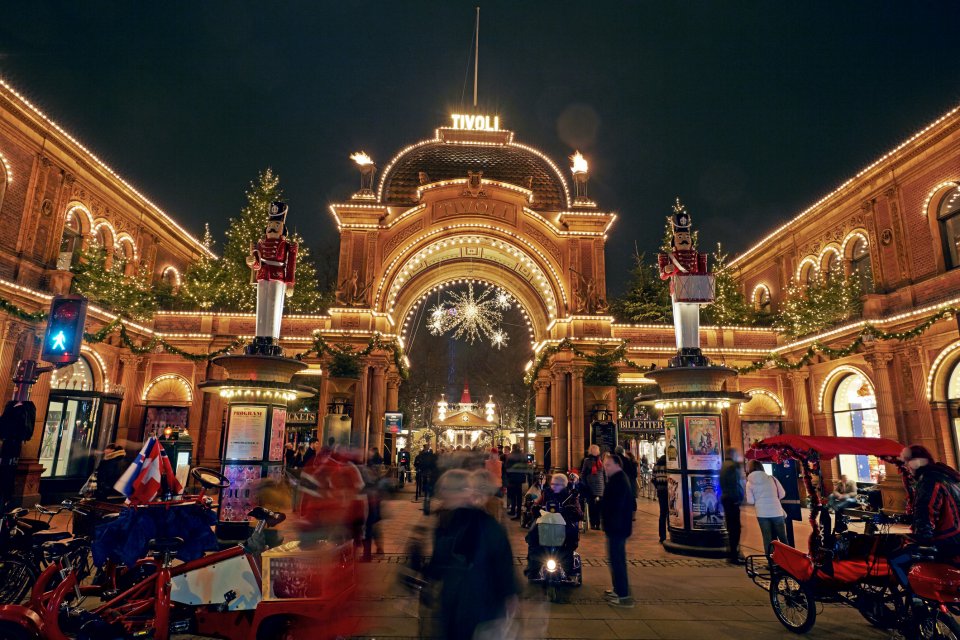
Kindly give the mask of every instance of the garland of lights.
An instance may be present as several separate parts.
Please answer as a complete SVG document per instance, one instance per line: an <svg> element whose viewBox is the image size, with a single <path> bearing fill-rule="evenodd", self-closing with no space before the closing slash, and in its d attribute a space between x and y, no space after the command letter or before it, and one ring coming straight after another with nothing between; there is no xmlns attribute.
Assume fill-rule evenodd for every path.
<svg viewBox="0 0 960 640"><path fill-rule="evenodd" d="M463 339L470 344L474 344L477 340L484 338L489 339L490 343L499 350L506 345L509 336L499 325L503 317L502 311L510 309L510 296L505 292L494 287L487 288L478 296L474 296L473 283L469 281L467 293L448 291L449 300L445 303L441 301L431 309L427 327L432 335L439 336L451 332L454 339Z"/></svg>
<svg viewBox="0 0 960 640"><path fill-rule="evenodd" d="M359 369L360 360L376 350L390 351L401 379L405 380L409 378L409 372L404 359L403 349L396 340L384 341L380 333L375 333L371 338L364 349L355 352L350 345L331 345L319 334L314 335L314 346L303 352L293 355L298 361L312 354L323 355L340 358L354 362Z"/></svg>
<svg viewBox="0 0 960 640"><path fill-rule="evenodd" d="M842 348L831 348L818 339L810 344L802 356L796 362L791 362L780 354L771 354L744 367L733 367L739 373L750 373L766 368L777 368L785 370L797 370L811 363L818 353L825 355L830 359L846 357L850 355L863 345L867 338L885 341L890 340L896 340L901 342L919 337L937 322L960 313L960 307L947 307L937 312L918 325L909 330L898 332L886 332L868 323L864 325L850 344Z"/></svg>
<svg viewBox="0 0 960 640"><path fill-rule="evenodd" d="M548 359L563 350L569 350L577 357L585 359L589 362L588 369L593 368L598 369L607 367L616 362L622 362L626 365L639 371L645 372L650 371L652 367L637 364L626 357L628 343L625 339L613 350L602 349L596 353L591 354L578 349L569 338L565 338L557 344L545 347L537 356L534 364L524 377L524 383L529 387L537 378L539 373L546 363Z"/></svg>
<svg viewBox="0 0 960 640"><path fill-rule="evenodd" d="M186 351L171 344L161 337L155 336L143 345L139 345L130 337L126 325L120 318L116 318L95 333L84 332L84 341L93 344L101 343L114 332L119 330L121 341L132 353L140 355L152 352L158 348L162 348L166 352L194 362L208 361L212 359L226 354L243 345L246 341L241 338L237 338L229 345L215 351L205 354L197 354Z"/></svg>

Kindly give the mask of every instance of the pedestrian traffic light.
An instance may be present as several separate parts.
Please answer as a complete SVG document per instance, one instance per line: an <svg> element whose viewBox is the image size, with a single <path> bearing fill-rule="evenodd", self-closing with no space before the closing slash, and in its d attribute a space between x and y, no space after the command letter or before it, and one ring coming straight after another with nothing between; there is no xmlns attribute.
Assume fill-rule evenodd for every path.
<svg viewBox="0 0 960 640"><path fill-rule="evenodd" d="M85 297L78 295L58 295L53 298L51 305L41 353L41 360L58 365L67 365L76 362L79 358L87 310L88 301Z"/></svg>

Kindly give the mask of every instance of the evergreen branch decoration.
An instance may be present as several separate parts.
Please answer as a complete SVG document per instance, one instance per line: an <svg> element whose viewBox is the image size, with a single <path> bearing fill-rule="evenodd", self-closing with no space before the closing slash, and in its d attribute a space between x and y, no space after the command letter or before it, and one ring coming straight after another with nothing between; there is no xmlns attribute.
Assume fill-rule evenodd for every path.
<svg viewBox="0 0 960 640"><path fill-rule="evenodd" d="M29 312L4 299L0 298L0 311L10 314L21 320L34 324L42 322L46 320L48 315L45 311Z"/></svg>
<svg viewBox="0 0 960 640"><path fill-rule="evenodd" d="M938 321L960 314L960 307L947 307L926 318L923 322L908 330L899 332L886 332L869 323L865 324L851 343L841 348L831 348L818 339L812 343L798 360L791 362L780 354L771 354L744 367L733 367L739 373L751 373L767 367L771 365L775 368L786 370L797 370L811 363L818 353L833 359L846 357L852 354L863 345L867 337L881 341L896 340L901 342L917 338L931 328Z"/></svg>
<svg viewBox="0 0 960 640"><path fill-rule="evenodd" d="M599 386L615 386L617 381L607 384L605 383L612 379L607 376L615 363L621 362L630 367L643 372L650 371L652 367L645 367L630 360L626 357L627 341L623 340L615 349L609 350L603 347L594 354L588 353L576 348L569 338L565 338L556 345L548 346L541 350L529 372L524 377L524 383L528 386L532 385L541 370L550 358L563 350L569 350L577 357L585 359L589 363L585 372L585 384L589 373Z"/></svg>
<svg viewBox="0 0 960 640"><path fill-rule="evenodd" d="M409 379L409 371L404 361L403 349L396 340L385 341L380 333L374 333L364 350L355 351L350 345L331 345L319 334L315 334L313 347L295 355L296 359L301 360L313 354L329 356L338 364L334 365L345 372L349 371L352 375L336 376L352 378L359 375L361 368L361 359L376 350L390 351L401 379L405 380Z"/></svg>

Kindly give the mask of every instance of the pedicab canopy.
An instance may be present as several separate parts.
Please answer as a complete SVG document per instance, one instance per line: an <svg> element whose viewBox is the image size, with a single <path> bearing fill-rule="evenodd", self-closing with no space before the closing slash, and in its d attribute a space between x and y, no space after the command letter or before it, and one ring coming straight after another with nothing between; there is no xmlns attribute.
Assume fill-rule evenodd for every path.
<svg viewBox="0 0 960 640"><path fill-rule="evenodd" d="M895 441L883 438L811 436L793 435L782 435L763 439L746 452L746 458L764 461L781 462L787 458L809 459L815 451L820 460L831 459L839 455L871 455L891 462L898 458L905 446Z"/></svg>

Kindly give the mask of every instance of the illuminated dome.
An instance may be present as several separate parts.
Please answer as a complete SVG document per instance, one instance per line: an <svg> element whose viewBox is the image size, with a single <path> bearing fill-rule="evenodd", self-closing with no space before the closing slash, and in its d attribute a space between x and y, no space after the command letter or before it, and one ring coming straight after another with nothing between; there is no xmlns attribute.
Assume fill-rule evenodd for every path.
<svg viewBox="0 0 960 640"><path fill-rule="evenodd" d="M444 129L440 129L438 138L413 145L400 152L388 166L381 179L379 193L381 203L388 205L413 205L418 202L416 190L421 183L421 172L426 174L423 181L431 182L468 177L468 172L482 172L483 179L495 180L533 190L532 209L556 211L568 207L568 189L558 167L538 151L512 142L512 134L503 137L502 142L492 143L480 136L472 137L459 136L455 139Z"/></svg>

